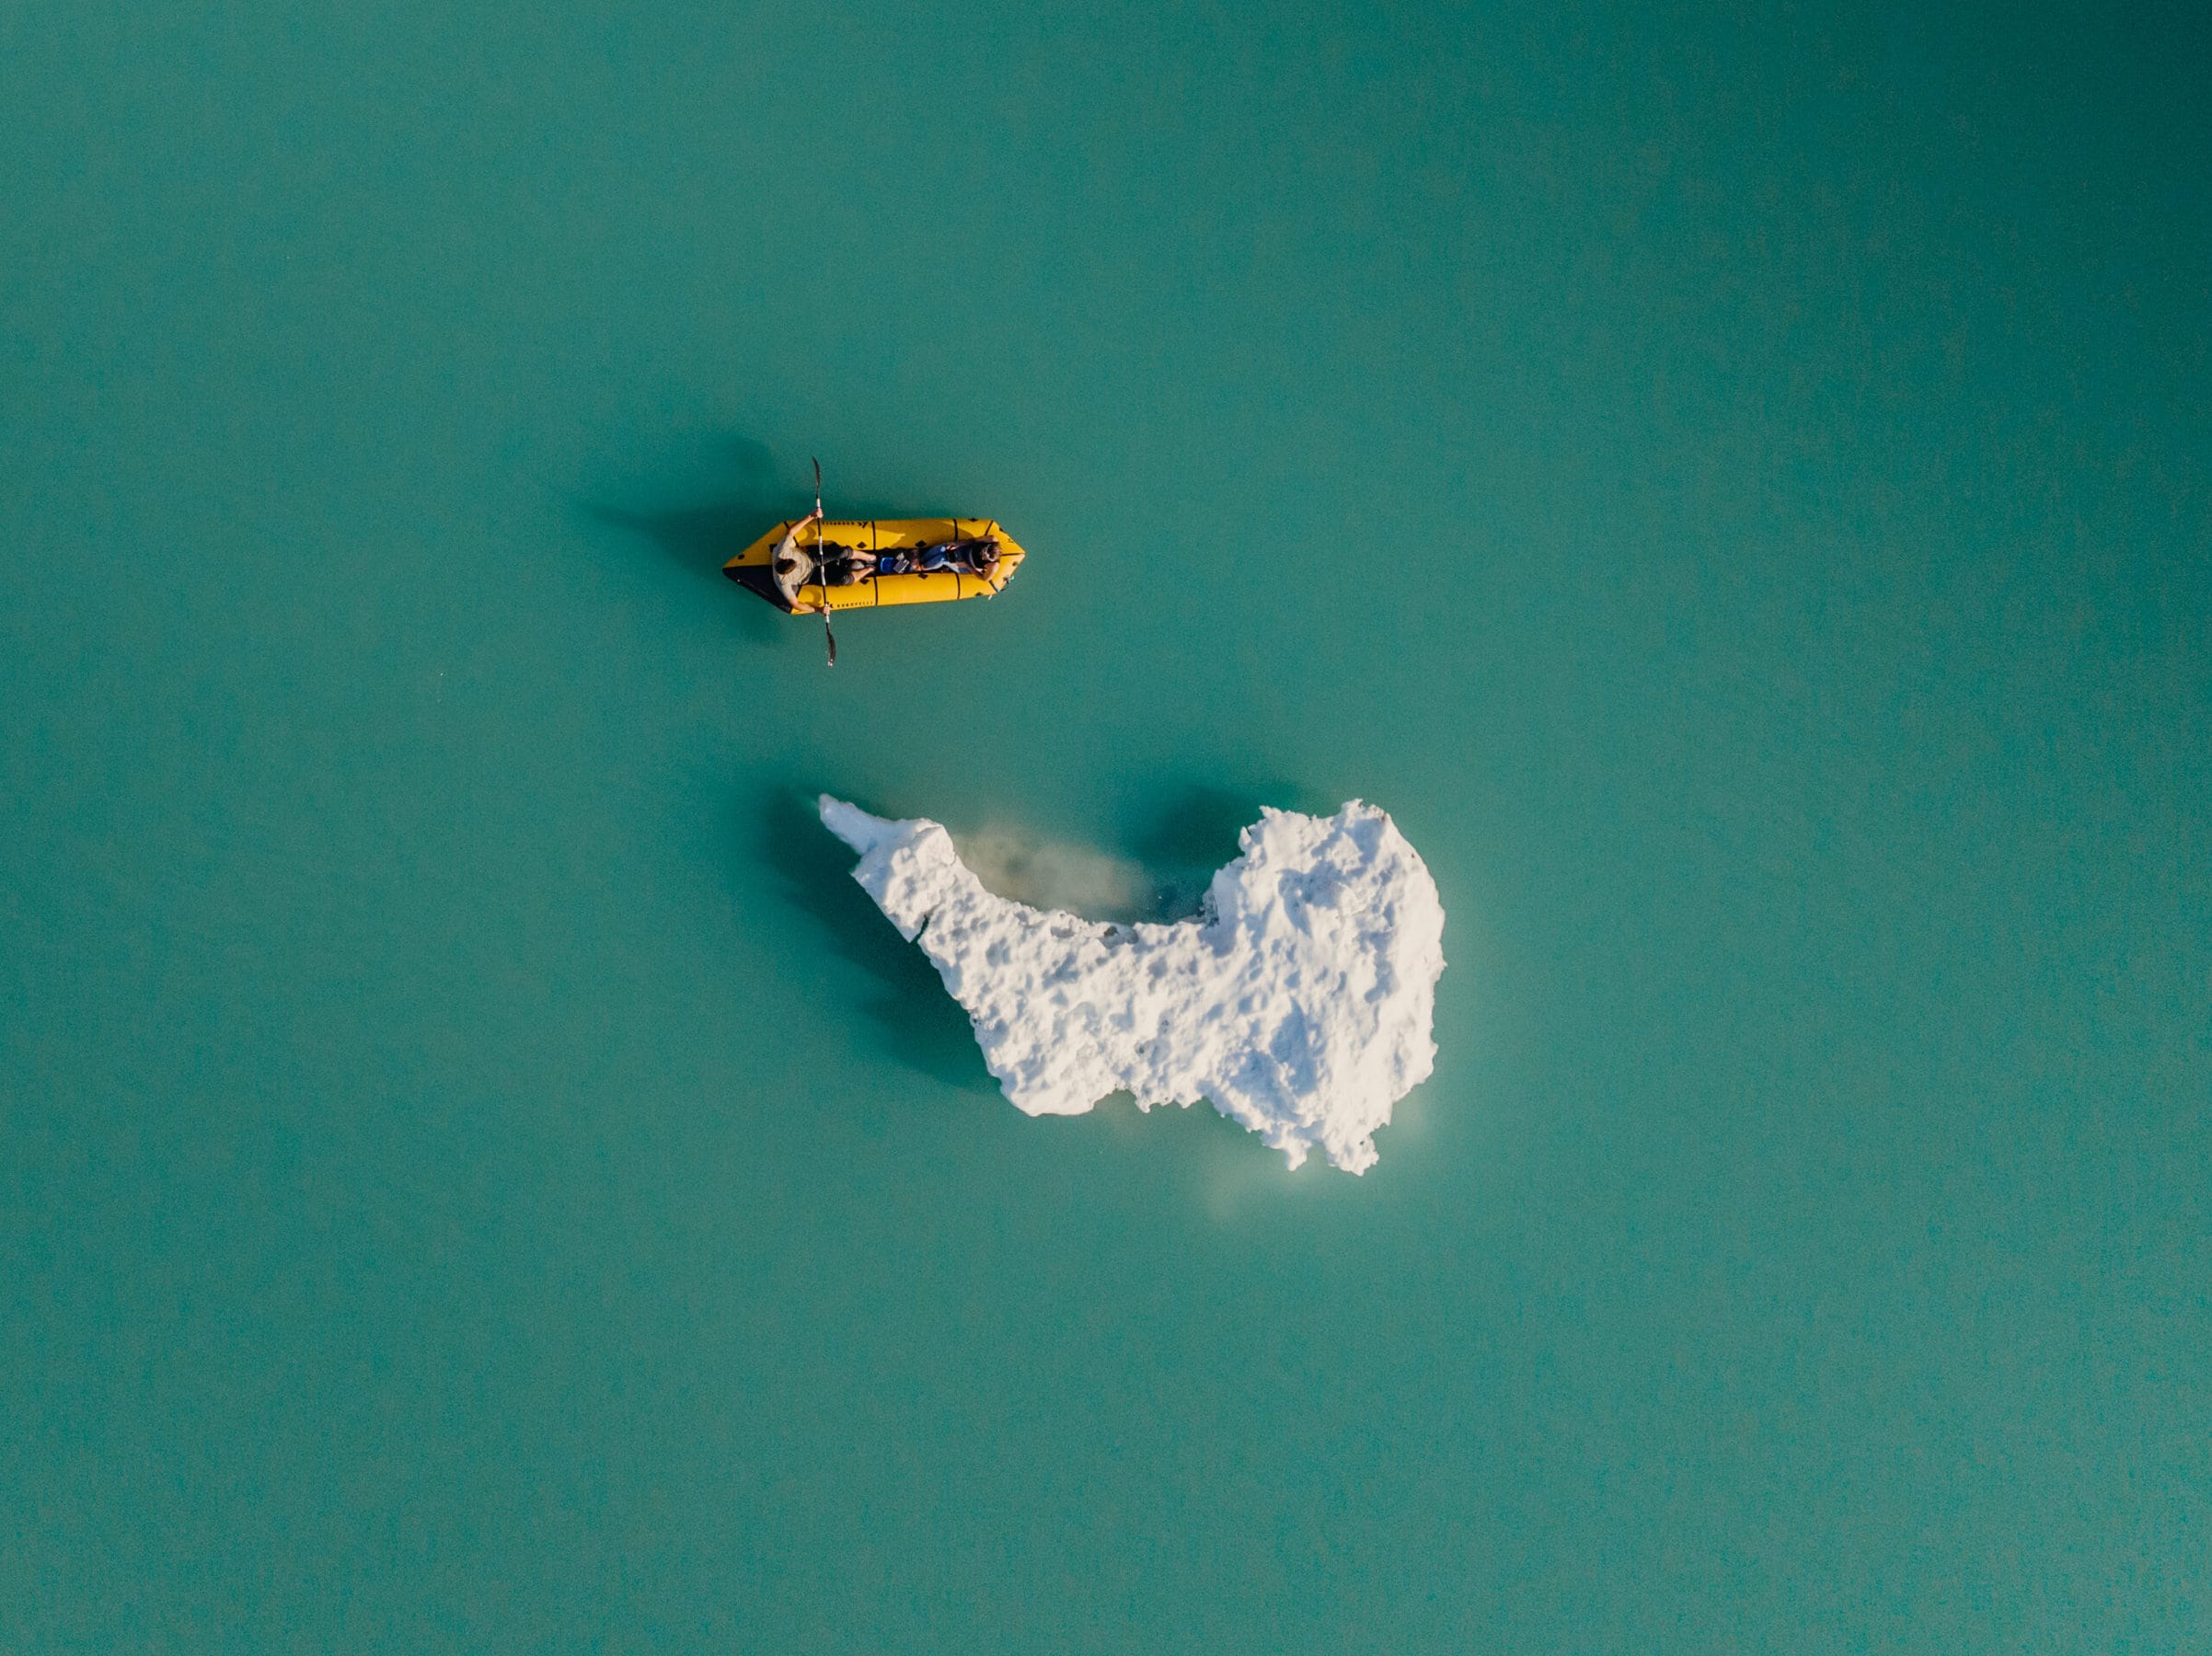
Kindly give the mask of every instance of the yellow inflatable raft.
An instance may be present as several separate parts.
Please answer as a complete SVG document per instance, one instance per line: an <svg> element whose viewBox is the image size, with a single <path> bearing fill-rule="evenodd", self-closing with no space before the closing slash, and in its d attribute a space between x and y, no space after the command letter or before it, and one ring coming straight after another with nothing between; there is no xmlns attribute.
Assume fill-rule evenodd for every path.
<svg viewBox="0 0 2212 1656"><path fill-rule="evenodd" d="M778 523L725 565L724 575L790 614L820 614L825 592L831 611L993 597L1006 586L1026 554L992 519L954 519L796 521Z"/></svg>

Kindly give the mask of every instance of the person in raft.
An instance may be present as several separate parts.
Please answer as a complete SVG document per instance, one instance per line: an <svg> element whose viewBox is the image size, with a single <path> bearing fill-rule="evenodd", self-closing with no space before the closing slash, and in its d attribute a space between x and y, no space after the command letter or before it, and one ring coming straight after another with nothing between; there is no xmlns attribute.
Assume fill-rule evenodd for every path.
<svg viewBox="0 0 2212 1656"><path fill-rule="evenodd" d="M995 576L1001 559L997 537L989 535L874 552L857 546L846 547L818 540L812 553L798 546L799 529L823 517L820 508L791 525L770 560L776 582L789 607L797 610L797 592L819 571L824 586L849 586L878 575L949 572L973 574L987 580Z"/></svg>
<svg viewBox="0 0 2212 1656"><path fill-rule="evenodd" d="M875 555L874 574L956 572L991 579L997 570L1000 555L997 537L987 535L881 551Z"/></svg>
<svg viewBox="0 0 2212 1656"><path fill-rule="evenodd" d="M772 555L771 567L774 581L788 608L797 610L797 592L813 577L817 565L816 558L798 545L798 533L807 524L823 519L824 513L819 504L812 512L791 523Z"/></svg>

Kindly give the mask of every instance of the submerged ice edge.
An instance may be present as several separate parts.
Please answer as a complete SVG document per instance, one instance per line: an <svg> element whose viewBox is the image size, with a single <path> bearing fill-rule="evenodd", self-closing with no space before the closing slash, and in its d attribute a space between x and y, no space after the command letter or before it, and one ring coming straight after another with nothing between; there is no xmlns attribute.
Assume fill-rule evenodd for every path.
<svg viewBox="0 0 2212 1656"><path fill-rule="evenodd" d="M1373 1138L1398 1100L1432 1073L1434 984L1443 969L1444 913L1427 867L1382 810L1354 800L1329 818L1269 810L1240 835L1241 854L1213 875L1204 916L1167 924L1104 924L996 896L962 862L947 830L929 819L883 820L824 794L819 803L823 822L860 857L852 875L906 939L918 942L971 1019L986 1064L1010 1101L1031 1115L1083 1113L1116 1091L1130 1091L1140 1109L1207 1100L1299 1166L1314 1148L1334 1166L1359 1174L1377 1160Z"/></svg>

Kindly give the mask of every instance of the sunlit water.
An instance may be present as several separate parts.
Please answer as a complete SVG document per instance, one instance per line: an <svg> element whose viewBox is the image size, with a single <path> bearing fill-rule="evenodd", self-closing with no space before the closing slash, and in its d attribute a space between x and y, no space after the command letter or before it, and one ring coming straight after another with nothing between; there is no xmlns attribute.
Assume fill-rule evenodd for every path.
<svg viewBox="0 0 2212 1656"><path fill-rule="evenodd" d="M2207 1204L2207 184L2199 40L2046 14L1979 27L1848 15L1195 11L293 8L16 8L0 45L0 1646L12 1650L2167 1650L2206 1637ZM822 788L1003 848L997 870L1102 912L1184 909L1260 805L1383 804L1434 871L1448 914L1435 1078L1407 1099L1365 1179L1282 1161L1207 1109L1031 1121L996 1096L959 1011L855 886L810 804ZM723 558L808 497L813 454L839 514L996 513L1035 555L1001 600L846 620L839 652L718 577Z"/></svg>

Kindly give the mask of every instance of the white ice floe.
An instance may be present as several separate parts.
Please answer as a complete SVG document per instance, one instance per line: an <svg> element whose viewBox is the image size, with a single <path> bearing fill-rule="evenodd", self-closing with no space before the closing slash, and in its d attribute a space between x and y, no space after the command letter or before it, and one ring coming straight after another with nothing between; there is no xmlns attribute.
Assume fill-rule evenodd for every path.
<svg viewBox="0 0 2212 1656"><path fill-rule="evenodd" d="M1317 1146L1332 1165L1359 1174L1377 1160L1372 1134L1388 1122L1394 1103L1431 1074L1435 1050L1431 1032L1444 915L1429 870L1384 811L1354 800L1329 819L1270 810L1240 836L1242 854L1214 874L1201 917L1171 924L1106 925L994 896L961 860L947 830L927 819L887 821L823 795L823 822L861 856L853 875L907 940L917 940L972 1020L987 1065L1015 1106L1032 1115L1083 1113L1117 1090L1132 1093L1140 1108L1206 1099L1298 1165Z"/></svg>

